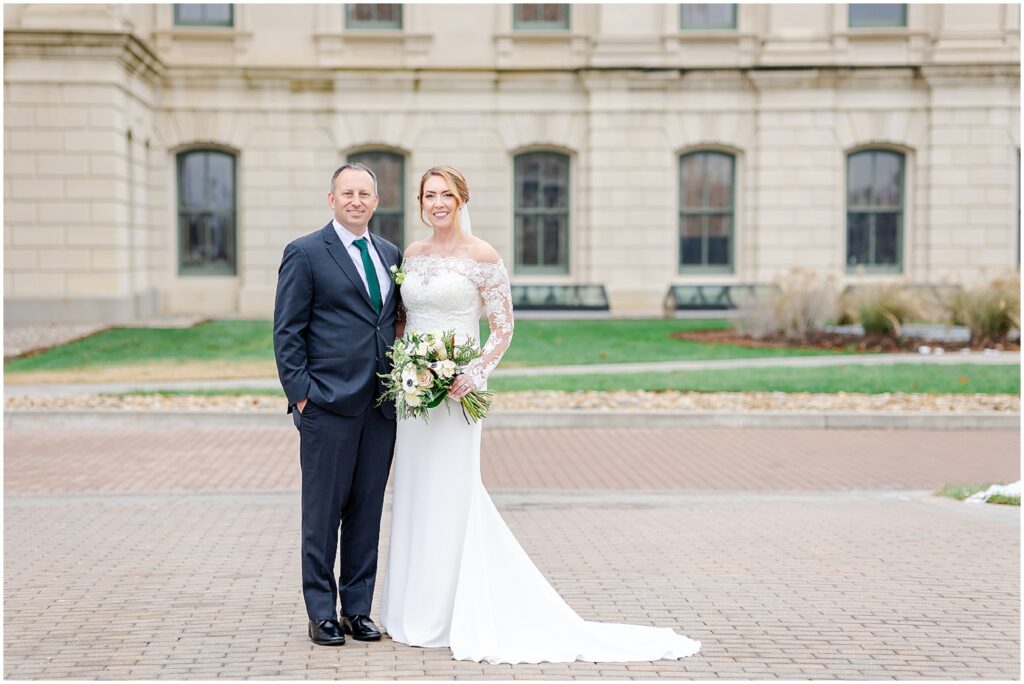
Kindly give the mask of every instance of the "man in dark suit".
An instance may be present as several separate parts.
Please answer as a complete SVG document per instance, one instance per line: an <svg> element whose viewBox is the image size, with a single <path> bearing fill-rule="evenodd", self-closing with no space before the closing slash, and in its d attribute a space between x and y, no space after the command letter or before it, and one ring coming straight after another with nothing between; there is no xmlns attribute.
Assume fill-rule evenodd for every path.
<svg viewBox="0 0 1024 684"><path fill-rule="evenodd" d="M377 569L379 533L384 493L393 454L396 427L394 406L389 402L374 406L383 389L377 374L391 370L385 352L394 342L399 296L388 269L401 263L402 254L395 245L368 232L367 225L379 202L374 172L362 163L348 163L334 173L327 199L335 217L323 228L288 243L279 271L274 320L274 345L279 376L300 436L303 594L309 620L309 635L314 644L343 645L346 632L358 640L379 640L381 635L369 616ZM341 527L340 572L336 581L334 571ZM342 619L339 624L336 609L340 598Z"/></svg>

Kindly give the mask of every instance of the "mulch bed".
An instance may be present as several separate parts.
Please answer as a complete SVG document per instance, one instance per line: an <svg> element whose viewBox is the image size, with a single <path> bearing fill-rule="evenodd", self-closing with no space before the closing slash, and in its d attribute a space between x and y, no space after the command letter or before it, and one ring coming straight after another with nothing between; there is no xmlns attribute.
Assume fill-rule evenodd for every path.
<svg viewBox="0 0 1024 684"><path fill-rule="evenodd" d="M679 331L671 333L671 338L710 344L726 344L754 348L780 348L818 350L899 353L918 353L918 348L924 344L932 348L940 347L946 351L995 349L1001 351L1020 351L1019 341L974 341L970 342L927 340L903 337L897 338L878 334L861 336L835 333L815 332L798 339L770 336L758 339L740 334L733 330L708 330L704 331Z"/></svg>

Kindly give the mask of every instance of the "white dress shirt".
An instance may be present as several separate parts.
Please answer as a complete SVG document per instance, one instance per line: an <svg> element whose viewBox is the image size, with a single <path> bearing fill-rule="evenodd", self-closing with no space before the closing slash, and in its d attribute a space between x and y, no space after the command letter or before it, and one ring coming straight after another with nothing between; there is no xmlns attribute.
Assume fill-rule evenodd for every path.
<svg viewBox="0 0 1024 684"><path fill-rule="evenodd" d="M391 275L385 267L372 241L368 230L363 236L358 236L352 233L339 223L336 218L331 221L336 233L343 244L357 270L368 294L369 288L360 249L353 244L360 237L366 238L370 246L368 252L375 267L380 288L382 305L386 301L391 287Z"/></svg>

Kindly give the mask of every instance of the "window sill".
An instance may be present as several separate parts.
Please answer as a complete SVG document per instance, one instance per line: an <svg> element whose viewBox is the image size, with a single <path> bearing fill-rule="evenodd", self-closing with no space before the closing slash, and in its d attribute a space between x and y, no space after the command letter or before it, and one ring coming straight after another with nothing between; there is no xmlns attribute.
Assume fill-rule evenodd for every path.
<svg viewBox="0 0 1024 684"><path fill-rule="evenodd" d="M913 31L904 26L895 26L891 27L852 27L845 30L834 33L835 36L860 37L872 39L895 37L893 36L904 37L914 34L927 35L927 32L919 31Z"/></svg>
<svg viewBox="0 0 1024 684"><path fill-rule="evenodd" d="M240 53L248 47L252 39L252 32L240 30L236 27L189 27L183 26L170 29L154 31L152 35L154 45L158 54L168 57L170 61L178 61L176 53L187 53L188 49L197 48L202 50L205 57L211 50L229 53Z"/></svg>
<svg viewBox="0 0 1024 684"><path fill-rule="evenodd" d="M208 277L221 279L228 278L237 278L237 270L233 270L197 267L183 268L179 266L177 274L179 278L201 278Z"/></svg>
<svg viewBox="0 0 1024 684"><path fill-rule="evenodd" d="M434 40L433 33L411 33L398 29L349 29L344 31L325 33L314 33L313 38L317 54L321 64L380 63L382 53L389 53L404 60L409 57L421 57L426 55ZM360 59L360 53L366 50L372 51L364 59Z"/></svg>
<svg viewBox="0 0 1024 684"><path fill-rule="evenodd" d="M715 284L730 284L736 282L737 276L734 270L716 269L701 270L695 269L688 269L676 273L673 284L680 285L691 285L695 283L703 283L712 282Z"/></svg>
<svg viewBox="0 0 1024 684"><path fill-rule="evenodd" d="M706 30L679 30L661 35L662 51L671 63L684 63L688 66L720 66L731 68L752 66L755 62L760 46L760 39L753 33L740 31L733 29L710 29Z"/></svg>
<svg viewBox="0 0 1024 684"><path fill-rule="evenodd" d="M849 43L868 42L880 42L924 44L930 40L929 32L903 27L879 28L850 29L832 33L832 43L840 45Z"/></svg>
<svg viewBox="0 0 1024 684"><path fill-rule="evenodd" d="M535 66L538 58L561 67L583 66L592 46L592 40L589 35L563 30L521 30L508 33L494 35L493 39L499 66L506 67L524 66L518 62L525 59L528 66Z"/></svg>
<svg viewBox="0 0 1024 684"><path fill-rule="evenodd" d="M867 66L876 63L920 64L928 58L931 38L928 32L904 27L880 28L849 29L832 33L830 42L833 62L840 64L855 64Z"/></svg>
<svg viewBox="0 0 1024 684"><path fill-rule="evenodd" d="M743 39L753 39L755 34L748 32L742 32L736 29L682 29L674 32L663 34L662 38L663 42L680 42L684 43L703 42L737 42Z"/></svg>
<svg viewBox="0 0 1024 684"><path fill-rule="evenodd" d="M869 278L898 277L903 275L904 269L898 266L888 267L879 267L857 266L855 267L847 267L845 271L846 276L855 279L860 277Z"/></svg>
<svg viewBox="0 0 1024 684"><path fill-rule="evenodd" d="M251 39L253 33L246 31L240 31L235 27L205 26L181 26L171 29L153 31L153 38L158 41L161 39L214 42L234 42L240 39Z"/></svg>
<svg viewBox="0 0 1024 684"><path fill-rule="evenodd" d="M528 285L571 284L573 279L570 273L567 270L549 271L530 269L524 271L522 267L513 266L512 272L510 275L514 285Z"/></svg>

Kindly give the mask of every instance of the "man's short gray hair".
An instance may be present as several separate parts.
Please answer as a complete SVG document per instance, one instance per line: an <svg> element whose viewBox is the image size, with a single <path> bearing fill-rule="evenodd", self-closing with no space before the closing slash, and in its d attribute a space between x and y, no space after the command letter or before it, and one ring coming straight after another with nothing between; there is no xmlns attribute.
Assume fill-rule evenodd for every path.
<svg viewBox="0 0 1024 684"><path fill-rule="evenodd" d="M348 169L353 169L363 171L369 174L373 181L374 189L374 194L377 195L377 179L373 170L367 165L361 162L348 162L336 169L332 176L330 190L333 194L336 179L342 172Z"/></svg>

